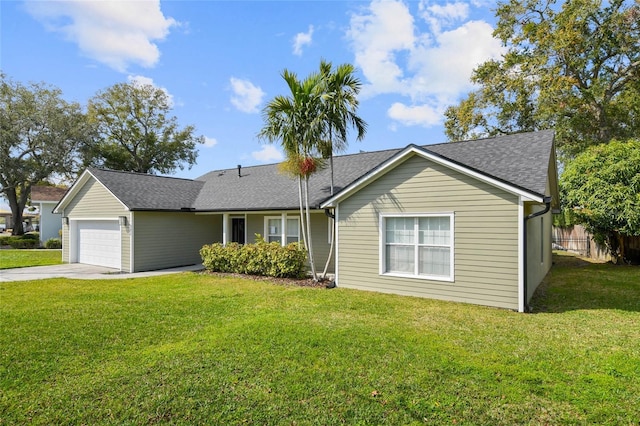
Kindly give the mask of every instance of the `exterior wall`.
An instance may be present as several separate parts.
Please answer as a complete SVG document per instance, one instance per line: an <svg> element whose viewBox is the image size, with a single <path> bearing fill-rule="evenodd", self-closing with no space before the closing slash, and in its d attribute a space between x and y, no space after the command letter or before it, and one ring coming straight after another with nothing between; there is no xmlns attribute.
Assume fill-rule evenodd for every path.
<svg viewBox="0 0 640 426"><path fill-rule="evenodd" d="M214 241L216 234L212 225L215 220L211 215L199 215L189 212L133 212L134 251L135 255L134 272L152 270L201 263L202 260L199 253L201 247Z"/></svg>
<svg viewBox="0 0 640 426"><path fill-rule="evenodd" d="M40 213L40 227L39 231L41 244L52 238L60 238L59 232L61 228L61 215L52 213L53 208L55 208L57 202L48 203L46 202L41 202L39 207Z"/></svg>
<svg viewBox="0 0 640 426"><path fill-rule="evenodd" d="M541 216L531 219L527 221L527 302L531 299L535 291L550 269L552 264L552 214L549 212ZM525 206L525 216L539 211L544 210L544 206L538 205L532 206Z"/></svg>
<svg viewBox="0 0 640 426"><path fill-rule="evenodd" d="M118 216L127 214L128 212L122 204L108 191L99 183L93 179L89 179L83 187L82 187L64 210L64 216L70 217L95 218L117 218Z"/></svg>
<svg viewBox="0 0 640 426"><path fill-rule="evenodd" d="M129 226L121 226L121 271L131 272L130 258L131 248L131 236L130 232L131 216L129 211L108 191L92 177L82 187L64 210L62 216L70 218L70 225L63 225L63 262L74 262L77 248L77 236L74 232L74 222L80 220L102 219L117 220L121 216L127 217Z"/></svg>
<svg viewBox="0 0 640 426"><path fill-rule="evenodd" d="M62 227L62 263L70 263L70 250L69 238L70 234L69 232L70 228L69 225L63 224Z"/></svg>
<svg viewBox="0 0 640 426"><path fill-rule="evenodd" d="M338 207L338 286L486 305L518 310L518 197L507 192L420 157L414 156L341 202ZM454 281L450 282L380 275L380 249L379 218L381 213L412 213L454 213Z"/></svg>

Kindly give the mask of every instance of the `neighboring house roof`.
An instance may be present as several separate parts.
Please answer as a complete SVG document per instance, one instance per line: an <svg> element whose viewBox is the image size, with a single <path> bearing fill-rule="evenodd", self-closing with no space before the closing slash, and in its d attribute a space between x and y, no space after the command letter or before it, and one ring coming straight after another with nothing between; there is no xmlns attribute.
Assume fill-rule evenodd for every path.
<svg viewBox="0 0 640 426"><path fill-rule="evenodd" d="M67 190L66 188L62 188L50 186L44 186L38 185L31 188L31 197L32 203L45 202L59 202L63 197Z"/></svg>
<svg viewBox="0 0 640 426"><path fill-rule="evenodd" d="M130 210L182 210L186 208L201 211L284 210L299 208L297 180L281 173L276 164L240 168L240 178L236 168L210 172L193 180L90 168L77 181L81 182L88 173L93 176ZM554 154L554 131L540 131L476 140L421 146L410 145L406 148L362 153L334 157L335 198L367 177L386 167L397 158L408 153L420 153L424 156L464 170L491 181L504 183L510 188L525 192L539 198L545 194L549 169L549 160ZM317 208L330 198L330 169L328 167L311 176L309 183L310 205ZM65 204L65 200L74 194L68 194L55 209Z"/></svg>

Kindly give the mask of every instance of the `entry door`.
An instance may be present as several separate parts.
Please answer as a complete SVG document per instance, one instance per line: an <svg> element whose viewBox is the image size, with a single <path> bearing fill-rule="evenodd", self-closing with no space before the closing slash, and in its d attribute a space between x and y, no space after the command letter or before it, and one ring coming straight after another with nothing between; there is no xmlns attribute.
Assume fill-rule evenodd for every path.
<svg viewBox="0 0 640 426"><path fill-rule="evenodd" d="M232 224L231 241L241 244L245 244L245 218L239 217L237 218L231 218Z"/></svg>

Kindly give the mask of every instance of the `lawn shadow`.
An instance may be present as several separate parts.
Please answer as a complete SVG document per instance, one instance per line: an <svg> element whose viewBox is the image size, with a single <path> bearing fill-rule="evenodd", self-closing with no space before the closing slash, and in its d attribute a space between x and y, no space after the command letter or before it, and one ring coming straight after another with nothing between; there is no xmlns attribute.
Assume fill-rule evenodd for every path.
<svg viewBox="0 0 640 426"><path fill-rule="evenodd" d="M538 288L530 302L532 313L560 313L578 310L592 310L601 309L640 312L640 267L627 265L614 265L610 263L597 262L568 253L554 253L552 268Z"/></svg>

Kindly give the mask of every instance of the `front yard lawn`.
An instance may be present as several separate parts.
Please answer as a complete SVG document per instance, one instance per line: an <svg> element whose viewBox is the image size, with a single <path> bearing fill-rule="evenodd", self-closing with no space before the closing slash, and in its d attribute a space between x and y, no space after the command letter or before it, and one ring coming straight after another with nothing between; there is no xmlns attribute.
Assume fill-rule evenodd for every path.
<svg viewBox="0 0 640 426"><path fill-rule="evenodd" d="M305 288L191 273L140 279L89 281L57 279L43 281L0 283L0 424L152 424L470 424L635 424L640 418L640 268L560 262L553 270L551 283L534 299L534 315L476 306L342 289Z"/></svg>
<svg viewBox="0 0 640 426"><path fill-rule="evenodd" d="M39 266L61 264L62 262L62 257L61 250L33 249L8 249L6 250L0 250L0 269L6 269L33 266Z"/></svg>

